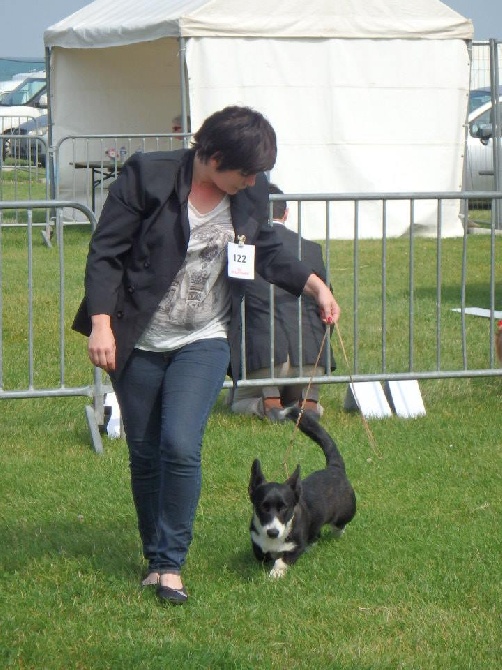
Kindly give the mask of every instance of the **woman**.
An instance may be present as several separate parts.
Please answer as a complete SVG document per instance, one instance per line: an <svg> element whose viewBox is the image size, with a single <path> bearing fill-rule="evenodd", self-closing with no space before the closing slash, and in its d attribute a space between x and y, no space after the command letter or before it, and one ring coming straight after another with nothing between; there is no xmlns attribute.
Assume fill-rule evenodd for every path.
<svg viewBox="0 0 502 670"><path fill-rule="evenodd" d="M220 391L229 366L234 381L240 373L240 308L245 280L227 276L227 244L239 240L255 247L255 269L266 279L297 295L304 293L316 299L323 322L337 321L340 311L328 287L293 256L284 251L268 221L268 183L263 172L272 168L276 158L276 134L265 117L246 107L228 107L208 117L194 137L192 149L136 154L126 162L117 180L112 185L90 245L85 274L85 297L73 324L75 329L89 336L88 351L91 362L109 373L121 410L129 450L132 490L148 573L143 585L156 584L159 599L176 604L185 603L188 597L180 574L191 542L193 522L201 488L201 445L207 419Z"/></svg>

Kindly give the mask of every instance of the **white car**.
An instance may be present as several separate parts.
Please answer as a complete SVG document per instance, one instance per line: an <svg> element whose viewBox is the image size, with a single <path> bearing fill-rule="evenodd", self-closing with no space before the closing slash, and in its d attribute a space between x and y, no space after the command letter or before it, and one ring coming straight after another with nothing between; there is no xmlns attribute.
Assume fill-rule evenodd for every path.
<svg viewBox="0 0 502 670"><path fill-rule="evenodd" d="M472 191L487 191L494 190L495 183L493 163L493 140L492 105L491 101L479 107L469 114L468 121L468 132L466 156L466 179L465 190ZM499 99L500 105L502 105L502 95ZM502 118L502 107L500 112Z"/></svg>
<svg viewBox="0 0 502 670"><path fill-rule="evenodd" d="M22 124L30 121L46 113L47 109L47 88L45 76L29 76L11 91L5 93L0 96L0 135L10 135ZM8 142L4 137L0 142L2 149L2 157L5 158L8 145Z"/></svg>

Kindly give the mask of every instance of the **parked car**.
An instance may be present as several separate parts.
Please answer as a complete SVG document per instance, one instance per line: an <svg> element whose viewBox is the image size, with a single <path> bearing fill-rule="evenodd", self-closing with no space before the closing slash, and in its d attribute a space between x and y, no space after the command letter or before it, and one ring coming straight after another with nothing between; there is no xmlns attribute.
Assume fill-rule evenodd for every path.
<svg viewBox="0 0 502 670"><path fill-rule="evenodd" d="M14 74L11 79L2 81L0 81L0 96L15 89L22 82L29 77L40 77L45 78L46 75L44 70L38 70L40 71L24 72L19 72Z"/></svg>
<svg viewBox="0 0 502 670"><path fill-rule="evenodd" d="M9 135L22 124L40 116L46 113L48 104L47 97L47 86L45 76L30 76L25 79L11 91L5 93L0 96L0 135ZM8 154L9 141L5 138L1 139L2 153L4 159Z"/></svg>
<svg viewBox="0 0 502 670"><path fill-rule="evenodd" d="M35 165L39 165L45 168L48 142L48 115L44 114L39 117L28 121L18 126L12 133L13 137L9 141L8 152L10 156L24 160L28 160Z"/></svg>
<svg viewBox="0 0 502 670"><path fill-rule="evenodd" d="M491 102L491 87L482 87L484 88L474 89L469 92L469 103L468 114L472 114L475 110L487 103ZM502 86L499 86L499 95L502 95Z"/></svg>
<svg viewBox="0 0 502 670"><path fill-rule="evenodd" d="M466 155L466 180L465 189L471 191L487 191L494 190L495 181L493 163L493 126L492 105L491 100L476 109L468 116L468 133ZM502 106L502 94L498 100Z"/></svg>

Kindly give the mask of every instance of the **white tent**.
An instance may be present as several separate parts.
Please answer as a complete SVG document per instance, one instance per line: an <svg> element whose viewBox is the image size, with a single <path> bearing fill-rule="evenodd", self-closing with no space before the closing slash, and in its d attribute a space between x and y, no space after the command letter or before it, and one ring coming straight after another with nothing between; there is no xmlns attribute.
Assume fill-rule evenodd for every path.
<svg viewBox="0 0 502 670"><path fill-rule="evenodd" d="M189 109L194 130L208 114L228 104L247 104L263 112L278 132L279 159L270 177L287 193L323 193L455 191L461 190L465 119L469 84L469 59L466 41L472 38L472 23L437 0L252 0L97 0L45 31L44 38L50 57L51 109L55 142L63 136L97 133L170 133L171 118L183 109ZM370 205L359 217L360 237L381 237L381 224ZM402 235L409 227L409 218L397 204L387 215L387 235ZM324 237L324 219L313 206L309 216L302 217L304 235L313 238ZM334 216L330 235L336 239L354 236L341 205ZM458 202L446 207L443 217L443 235L459 235ZM415 221L425 229L434 221L425 202L415 213Z"/></svg>

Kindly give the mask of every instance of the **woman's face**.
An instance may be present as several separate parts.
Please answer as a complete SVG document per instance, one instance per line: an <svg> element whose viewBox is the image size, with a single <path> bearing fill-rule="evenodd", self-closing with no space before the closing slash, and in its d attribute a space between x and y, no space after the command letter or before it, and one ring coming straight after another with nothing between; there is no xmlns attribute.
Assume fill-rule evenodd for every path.
<svg viewBox="0 0 502 670"><path fill-rule="evenodd" d="M218 171L218 161L212 158L208 161L211 169L211 178L214 184L222 191L230 195L234 195L239 191L254 185L256 181L256 174L248 175L239 170L228 170Z"/></svg>

